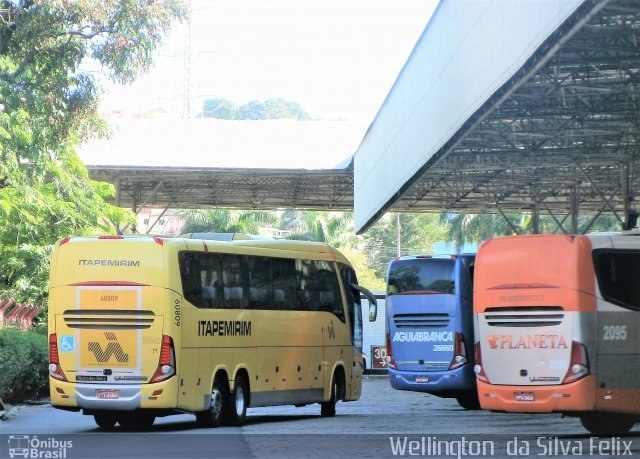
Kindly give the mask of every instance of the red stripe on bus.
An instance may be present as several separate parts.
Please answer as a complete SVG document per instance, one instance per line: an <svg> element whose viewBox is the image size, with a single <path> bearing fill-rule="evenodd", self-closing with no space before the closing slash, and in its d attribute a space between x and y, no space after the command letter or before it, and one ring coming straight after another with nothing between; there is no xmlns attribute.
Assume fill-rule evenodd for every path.
<svg viewBox="0 0 640 459"><path fill-rule="evenodd" d="M125 281L85 281L87 282L82 282L71 284L69 286L106 286L104 287L113 286L149 286L149 284L144 284L135 282Z"/></svg>

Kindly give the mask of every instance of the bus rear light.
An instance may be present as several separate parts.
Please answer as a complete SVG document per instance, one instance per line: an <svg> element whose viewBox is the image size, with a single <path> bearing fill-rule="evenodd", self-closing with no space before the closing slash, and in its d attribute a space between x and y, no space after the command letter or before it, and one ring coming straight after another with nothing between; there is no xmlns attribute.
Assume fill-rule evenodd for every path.
<svg viewBox="0 0 640 459"><path fill-rule="evenodd" d="M474 347L475 361L474 371L477 379L483 382L489 383L490 382L486 374L482 365L482 360L481 353L480 342L476 342Z"/></svg>
<svg viewBox="0 0 640 459"><path fill-rule="evenodd" d="M589 369L588 356L586 348L583 344L572 340L571 353L571 358L568 370L563 381L564 384L576 381L589 374Z"/></svg>
<svg viewBox="0 0 640 459"><path fill-rule="evenodd" d="M162 246L163 246L164 242L164 240L160 237L154 237L154 242Z"/></svg>
<svg viewBox="0 0 640 459"><path fill-rule="evenodd" d="M50 360L49 370L50 376L56 379L63 381L67 381L66 377L60 366L57 341L57 336L54 332L54 334L49 335L49 362Z"/></svg>
<svg viewBox="0 0 640 459"><path fill-rule="evenodd" d="M59 246L61 246L69 242L71 239L70 237L66 237L62 239L59 242Z"/></svg>
<svg viewBox="0 0 640 459"><path fill-rule="evenodd" d="M466 347L464 342L464 338L463 333L457 332L455 336L454 355L449 367L450 371L456 369L462 366L467 363L467 358Z"/></svg>
<svg viewBox="0 0 640 459"><path fill-rule="evenodd" d="M397 365L393 356L391 344L390 334L386 332L386 348L387 352L386 361L389 368L393 369L397 369Z"/></svg>
<svg viewBox="0 0 640 459"><path fill-rule="evenodd" d="M158 366L150 382L159 382L168 379L176 374L175 367L175 352L172 337L163 334Z"/></svg>
<svg viewBox="0 0 640 459"><path fill-rule="evenodd" d="M120 235L106 235L102 236L99 236L98 239L101 240L117 240L124 239L124 236Z"/></svg>

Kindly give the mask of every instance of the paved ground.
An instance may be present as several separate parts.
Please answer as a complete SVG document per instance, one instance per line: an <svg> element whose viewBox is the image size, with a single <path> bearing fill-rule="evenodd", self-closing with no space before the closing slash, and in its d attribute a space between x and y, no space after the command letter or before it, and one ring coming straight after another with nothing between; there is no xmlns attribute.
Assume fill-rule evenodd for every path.
<svg viewBox="0 0 640 459"><path fill-rule="evenodd" d="M9 435L37 436L39 440L74 440L74 449L68 449L66 457L107 457L120 459L130 457L196 457L313 458L345 457L352 458L370 458L403 456L440 457L564 457L569 456L592 457L627 457L640 456L640 423L629 436L599 439L588 435L576 418L563 418L558 414L540 415L511 414L464 410L452 399L443 399L425 394L392 390L386 377L368 377L364 383L362 399L356 402L338 403L336 417L323 419L318 405L297 408L288 406L250 409L245 427L198 428L193 415L181 415L158 419L151 430L143 433L121 432L107 433L97 430L91 417L55 410L48 406L25 406L10 414L8 420L0 423L0 459L6 456Z"/></svg>

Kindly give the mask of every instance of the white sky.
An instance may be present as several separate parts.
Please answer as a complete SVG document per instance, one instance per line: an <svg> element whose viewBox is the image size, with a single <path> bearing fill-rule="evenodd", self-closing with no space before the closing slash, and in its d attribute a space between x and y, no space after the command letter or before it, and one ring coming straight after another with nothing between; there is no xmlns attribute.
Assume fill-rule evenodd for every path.
<svg viewBox="0 0 640 459"><path fill-rule="evenodd" d="M160 50L153 70L131 86L113 86L103 98L103 111L119 110L131 114L162 108L171 116L182 117L188 94L190 117L197 117L204 100L211 97L230 99L239 105L254 99L262 100L278 97L298 102L313 117L325 120L345 120L357 130L347 145L336 145L336 163L354 152L411 52L437 4L437 0L192 0L192 18L190 27L177 27ZM274 138L272 142L287 142L287 138Z"/></svg>

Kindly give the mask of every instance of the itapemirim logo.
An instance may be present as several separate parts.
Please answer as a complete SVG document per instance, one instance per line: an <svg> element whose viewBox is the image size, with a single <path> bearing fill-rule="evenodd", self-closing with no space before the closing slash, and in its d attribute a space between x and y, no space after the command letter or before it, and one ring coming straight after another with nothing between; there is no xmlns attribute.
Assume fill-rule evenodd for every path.
<svg viewBox="0 0 640 459"><path fill-rule="evenodd" d="M103 350L99 342L88 342L88 350L94 353L97 362L101 363L105 363L114 355L119 363L129 362L129 354L125 353L117 339L115 333L109 332L105 332L105 336L109 342L105 350Z"/></svg>

